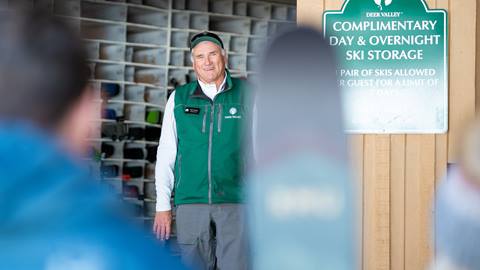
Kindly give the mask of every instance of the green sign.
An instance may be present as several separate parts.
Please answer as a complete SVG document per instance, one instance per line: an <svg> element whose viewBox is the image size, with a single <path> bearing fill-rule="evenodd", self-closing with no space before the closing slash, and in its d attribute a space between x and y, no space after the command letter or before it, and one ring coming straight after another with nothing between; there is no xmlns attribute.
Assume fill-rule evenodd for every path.
<svg viewBox="0 0 480 270"><path fill-rule="evenodd" d="M358 133L445 133L448 127L447 15L445 10L430 10L424 0L346 0L341 11L325 11L323 28L326 40L336 50L338 58L337 77L344 101L345 121L347 132Z"/></svg>

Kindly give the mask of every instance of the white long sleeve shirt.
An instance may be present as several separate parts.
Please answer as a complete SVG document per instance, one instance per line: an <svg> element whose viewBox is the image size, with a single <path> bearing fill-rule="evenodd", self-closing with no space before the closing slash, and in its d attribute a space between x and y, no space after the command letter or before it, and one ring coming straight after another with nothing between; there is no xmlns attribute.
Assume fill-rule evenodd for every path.
<svg viewBox="0 0 480 270"><path fill-rule="evenodd" d="M155 170L155 181L157 198L156 201L156 211L166 211L171 210L170 198L174 185L174 169L177 151L177 135L175 118L174 111L175 90L170 96L166 105L162 125L162 130L157 153L157 158ZM219 88L217 89L215 84L206 84L199 80L198 81L202 90L212 101L216 95L223 90L226 82L226 74L225 77Z"/></svg>

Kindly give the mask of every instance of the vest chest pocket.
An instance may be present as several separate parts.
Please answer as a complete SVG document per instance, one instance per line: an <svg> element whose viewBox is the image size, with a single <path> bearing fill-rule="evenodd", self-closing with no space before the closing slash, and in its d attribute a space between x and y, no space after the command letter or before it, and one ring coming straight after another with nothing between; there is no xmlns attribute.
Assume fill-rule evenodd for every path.
<svg viewBox="0 0 480 270"><path fill-rule="evenodd" d="M224 105L220 107L223 108L219 111L222 111L223 119L226 120L239 120L243 118L244 116L244 109L242 105L238 104L222 104Z"/></svg>
<svg viewBox="0 0 480 270"><path fill-rule="evenodd" d="M175 118L177 129L177 134L180 139L196 140L200 137L202 137L206 134L207 130L208 121L209 105L187 105L183 104L175 106Z"/></svg>
<svg viewBox="0 0 480 270"><path fill-rule="evenodd" d="M216 124L216 132L224 134L224 133L229 134L236 137L243 125L246 117L245 112L245 107L241 104L234 104L227 103L223 104L218 104L216 108L217 117L216 118L217 123Z"/></svg>

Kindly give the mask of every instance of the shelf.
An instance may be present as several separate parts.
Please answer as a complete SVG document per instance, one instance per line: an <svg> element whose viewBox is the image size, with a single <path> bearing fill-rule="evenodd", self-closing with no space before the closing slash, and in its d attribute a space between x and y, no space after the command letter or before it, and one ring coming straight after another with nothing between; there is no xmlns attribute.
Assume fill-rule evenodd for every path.
<svg viewBox="0 0 480 270"><path fill-rule="evenodd" d="M140 32L137 28L136 30L138 31L129 31L127 34L126 38L126 42L135 43L145 43L149 44L150 43L155 45L166 46L168 43L168 34L166 30L141 31ZM132 28L130 28L130 30L135 30Z"/></svg>
<svg viewBox="0 0 480 270"><path fill-rule="evenodd" d="M160 27L151 25L135 23L126 22L109 20L103 19L93 18L83 17L69 16L65 15L61 15L58 17L69 19L78 20L84 22L88 22L101 24L112 25L116 25L135 28L141 29L152 30L168 30L168 28L166 27Z"/></svg>
<svg viewBox="0 0 480 270"><path fill-rule="evenodd" d="M89 61L94 64L93 69L95 78L90 80L91 81L109 82L116 83L116 82L124 84L139 85L155 88L165 88L167 71L166 68L155 66L139 64L128 64L124 62L101 60Z"/></svg>
<svg viewBox="0 0 480 270"><path fill-rule="evenodd" d="M235 55L250 56L254 56L257 54L248 52L247 53L243 52L227 51L226 53L229 55Z"/></svg>
<svg viewBox="0 0 480 270"><path fill-rule="evenodd" d="M147 183L153 183L156 181L152 179L140 178L135 178L127 181L133 181ZM126 181L122 179L123 178L117 177L102 177L101 180L110 181Z"/></svg>
<svg viewBox="0 0 480 270"><path fill-rule="evenodd" d="M139 140L131 140L113 141L112 139L106 138L88 138L85 140L92 142L104 142L113 143L117 142L132 143L142 144L149 145L156 145L160 144L158 142Z"/></svg>
<svg viewBox="0 0 480 270"><path fill-rule="evenodd" d="M126 163L124 162L134 163L151 164L155 164L146 160L140 159L132 159L114 158L100 158L100 161L105 162L119 162Z"/></svg>
<svg viewBox="0 0 480 270"><path fill-rule="evenodd" d="M245 15L230 14L214 12L207 12L190 10L186 10L172 9L172 13L196 14L199 14L213 16L230 18L237 19L258 20L272 21L288 23L296 23L295 21L286 19L279 19L269 18L253 17Z"/></svg>
<svg viewBox="0 0 480 270"><path fill-rule="evenodd" d="M137 105L149 107L158 108L163 110L165 109L165 105L161 105L150 103L145 102L141 102L125 100L115 100L109 99L108 98L107 103L117 103L124 104ZM94 102L105 102L102 100L97 100L94 100Z"/></svg>
<svg viewBox="0 0 480 270"><path fill-rule="evenodd" d="M132 3L118 2L99 0L82 0L82 2L99 4L122 7L125 7L127 10L131 8L153 12L165 13L171 10L172 13L180 13L195 14L219 16L227 16L233 18L251 19L253 20L257 19L282 22L294 22L293 18L288 19L289 15L289 10L294 10L294 5L284 4L271 2L257 1L246 0L246 1L221 1L215 0L214 4L218 5L222 2L226 5L230 5L227 3L232 3L232 8L231 12L219 12L223 8L213 7L214 11L200 10L196 10L178 9L174 8L170 9L168 3L164 1L162 7L158 7L147 5L150 3L155 3L147 0L144 5ZM241 7L237 4L252 4L264 6L272 6L271 14L266 18L264 17L268 14L262 14L262 16L247 16L248 11L246 9L244 15L239 15L241 9L246 7ZM250 13L255 11L250 8ZM257 10L253 15L258 14ZM279 17L285 17L282 19Z"/></svg>
<svg viewBox="0 0 480 270"><path fill-rule="evenodd" d="M171 87L166 87L155 85L143 83L137 83L129 81L118 80L114 80L96 79L89 79L90 82L96 82L113 83L125 85L136 85L148 87L158 89L174 89Z"/></svg>
<svg viewBox="0 0 480 270"><path fill-rule="evenodd" d="M105 4L104 3L84 1L80 6L80 13L82 17L90 18L95 19L101 19L114 21L125 22L126 20L127 8L124 6Z"/></svg>
<svg viewBox="0 0 480 270"><path fill-rule="evenodd" d="M216 34L220 36L221 35L227 35L232 36L245 37L262 38L266 39L269 37L260 35L245 34L237 33L233 32L223 31L210 30L208 31ZM192 33L196 33L200 32L199 30L191 29L187 29L171 28L172 31L182 31Z"/></svg>
<svg viewBox="0 0 480 270"><path fill-rule="evenodd" d="M233 77L249 77L257 75L259 54L276 32L295 25L296 10L294 5L250 0L78 0L73 1L51 0L55 13L79 26L86 39L89 65L95 76L88 81L95 88L97 115L102 118L101 109L106 107L109 119L100 118L92 121L93 129L87 141L97 149L105 146L104 153L109 153L110 146L114 147L113 154L107 158L102 158L94 166L118 165L118 177L102 178L122 195L124 182L121 176L125 167L143 167L142 177L132 178L128 183L138 186L139 194L149 196L137 198L126 198L137 210L138 219L150 223L156 207L153 193L155 164L145 159L124 159L124 154L129 157L142 157L138 150L124 152L125 148L139 148L144 149L145 158L151 157L152 149L157 147L162 125L146 123L145 119L150 110L155 112L152 122L157 122L165 108L168 94L174 90L173 85L182 84L195 79L195 75L190 58L189 40L194 34L207 29L221 37L228 57L228 67ZM114 140L110 138L127 137L129 128L141 128L130 134L131 138L136 134L140 140ZM118 121L113 119L116 114L130 120ZM101 100L102 95L112 95ZM131 175L140 176L132 170Z"/></svg>
<svg viewBox="0 0 480 270"><path fill-rule="evenodd" d="M93 59L87 59L88 62L96 63L111 64L122 65L138 67L151 68L159 68L159 69L169 67L166 65L155 65L140 63L133 62L117 61L113 60Z"/></svg>
<svg viewBox="0 0 480 270"><path fill-rule="evenodd" d="M143 7L133 6L128 7L127 17L128 21L130 21L137 24L155 26L160 28L164 28L168 27L169 23L169 15L168 11L153 10L149 9L144 9Z"/></svg>
<svg viewBox="0 0 480 270"><path fill-rule="evenodd" d="M239 52L230 50L226 50L226 52L229 56L230 54L235 55L241 55L252 56L257 54L250 52ZM190 49L188 48L172 48L169 50L174 51L182 51L190 53ZM172 67L170 64L168 67Z"/></svg>
<svg viewBox="0 0 480 270"><path fill-rule="evenodd" d="M123 120L122 122L126 124L132 124L146 126L152 127L161 128L161 124L152 124L150 123L137 121ZM101 118L99 119L95 119L91 120L92 122L109 123L117 123L118 121L111 119L107 119Z"/></svg>
<svg viewBox="0 0 480 270"><path fill-rule="evenodd" d="M90 42L98 42L108 44L124 45L125 46L135 47L154 48L166 48L169 46L163 45L159 45L143 43L138 43L126 42L116 41L101 39L90 39L86 38L83 40Z"/></svg>
<svg viewBox="0 0 480 270"><path fill-rule="evenodd" d="M274 20L291 22L295 19L288 15L294 11L295 11L295 5L271 2L249 0L235 1L225 1L215 0L215 4L219 5L219 2L224 2L227 6L229 2L233 3L231 12L226 12L214 11L217 10L221 10L221 8L212 7L215 10L188 10L184 4L183 9L176 8L174 7L170 9L168 2L169 1L161 1L162 5L156 7L148 4L157 2L145 0L143 6L142 4L119 2L100 0L82 0L82 2L87 2L99 4L104 4L114 6L122 6L128 8L136 8L150 11L151 12L167 12L170 10L174 13L178 12L198 14L218 15L252 19L258 19L254 16L247 16L247 9L246 11L247 4L253 4L265 6L266 5L272 7L272 13L267 20ZM243 15L235 14L237 13L244 13ZM284 19L278 17L283 15ZM202 0L198 1L202 4ZM245 11L240 11L245 8Z"/></svg>
<svg viewBox="0 0 480 270"><path fill-rule="evenodd" d="M168 66L169 68L180 69L193 70L193 67L189 66L176 66L170 65Z"/></svg>
<svg viewBox="0 0 480 270"><path fill-rule="evenodd" d="M115 6L115 5L128 7L139 8L155 12L163 12L168 11L168 4L161 7L158 7L149 5L149 3L152 3L152 1L146 0L144 0L145 4L140 4L124 2L113 1L97 0L82 0L82 2L100 3L105 4L109 4L113 6ZM159 1L154 1L157 2Z"/></svg>
<svg viewBox="0 0 480 270"><path fill-rule="evenodd" d="M173 50L178 50L190 52L190 49L187 47L180 48L176 47L174 47L170 48L171 52Z"/></svg>

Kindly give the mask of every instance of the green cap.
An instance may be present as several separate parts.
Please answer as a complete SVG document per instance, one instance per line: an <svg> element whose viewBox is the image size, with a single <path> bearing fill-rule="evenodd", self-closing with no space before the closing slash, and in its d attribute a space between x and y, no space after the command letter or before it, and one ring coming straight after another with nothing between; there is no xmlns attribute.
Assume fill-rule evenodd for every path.
<svg viewBox="0 0 480 270"><path fill-rule="evenodd" d="M190 50L191 50L197 45L201 42L205 41L209 41L214 43L221 47L223 50L223 43L219 36L213 33L207 31L203 31L205 32L202 32L193 36L190 41Z"/></svg>

